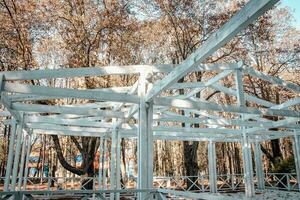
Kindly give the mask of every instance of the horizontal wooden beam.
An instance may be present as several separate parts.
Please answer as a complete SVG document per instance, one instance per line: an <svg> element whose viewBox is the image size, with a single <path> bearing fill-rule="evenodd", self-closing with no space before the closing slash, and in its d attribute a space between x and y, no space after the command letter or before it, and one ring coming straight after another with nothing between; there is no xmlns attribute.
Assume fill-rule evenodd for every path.
<svg viewBox="0 0 300 200"><path fill-rule="evenodd" d="M28 123L26 124L27 128L29 128L43 130L61 131L67 131L82 132L99 133L107 133L108 131L108 129L106 128L97 128L85 127L67 126L51 124L39 123Z"/></svg>
<svg viewBox="0 0 300 200"><path fill-rule="evenodd" d="M264 116L262 115L281 116L296 117L300 117L300 112L297 111L285 110L268 109L262 108L251 108L240 106L227 106L216 104L217 103L204 102L188 100L175 99L163 98L155 98L154 100L154 104L157 105L171 107L182 108L191 109L195 109L211 111L228 112L235 113L254 114Z"/></svg>
<svg viewBox="0 0 300 200"><path fill-rule="evenodd" d="M16 80L24 80L47 79L55 78L74 77L97 76L113 75L136 74L144 71L159 72L167 72L173 69L173 65L131 65L127 66L117 66L95 67L71 68L56 69L32 70L23 70L15 71L1 72L0 75L4 75L5 79L9 81Z"/></svg>
<svg viewBox="0 0 300 200"><path fill-rule="evenodd" d="M80 108L63 106L56 105L56 106L47 105L33 104L16 103L12 103L12 104L11 108L14 110L27 112L48 113L56 113L69 114L80 115L101 116L108 117L113 118L111 117L118 118L123 118L124 114L121 112L117 111L103 110L93 109L89 110L84 108Z"/></svg>
<svg viewBox="0 0 300 200"><path fill-rule="evenodd" d="M293 83L285 81L281 79L267 75L261 72L257 71L252 67L247 66L243 66L245 67L243 68L245 72L246 73L250 75L261 79L269 82L280 86L287 89L294 91L298 93L300 93L300 86L297 85Z"/></svg>
<svg viewBox="0 0 300 200"><path fill-rule="evenodd" d="M25 123L38 124L42 123L43 124L48 124L65 125L76 126L85 127L89 127L108 128L112 128L112 125L114 124L107 122L91 121L84 119L71 119L53 118L42 118L39 116L30 117L26 116L24 121Z"/></svg>
<svg viewBox="0 0 300 200"><path fill-rule="evenodd" d="M44 96L40 95L22 94L14 94L16 95L11 95L7 97L13 102L31 101L49 100L54 99L62 99L62 97L58 96ZM105 92L122 93L126 93L129 91L131 87L121 87L119 88L110 88L92 89L88 89L88 91L94 91ZM64 96L63 98L65 98Z"/></svg>
<svg viewBox="0 0 300 200"><path fill-rule="evenodd" d="M138 97L134 95L124 94L112 92L97 91L85 90L72 89L58 88L41 86L27 85L26 84L10 83L6 82L3 87L4 92L9 92L27 94L36 95L60 97L61 98L70 98L87 99L101 101L125 102L130 103L139 103L139 99Z"/></svg>

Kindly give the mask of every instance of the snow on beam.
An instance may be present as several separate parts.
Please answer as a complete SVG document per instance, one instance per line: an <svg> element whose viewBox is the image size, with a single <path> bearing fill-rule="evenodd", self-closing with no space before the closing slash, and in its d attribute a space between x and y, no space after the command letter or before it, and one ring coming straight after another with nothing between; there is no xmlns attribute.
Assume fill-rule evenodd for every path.
<svg viewBox="0 0 300 200"><path fill-rule="evenodd" d="M3 90L7 92L29 94L47 96L52 96L64 98L72 98L87 99L101 101L127 102L128 103L139 103L139 99L137 96L112 92L97 91L85 90L71 89L59 88L40 86L28 85L24 84L12 83L8 83L6 82L3 87Z"/></svg>
<svg viewBox="0 0 300 200"><path fill-rule="evenodd" d="M149 92L146 99L148 101L159 95L162 91L166 89L171 85L176 82L182 77L191 71L196 66L210 56L221 47L231 40L231 39L237 35L237 33L243 29L269 9L276 3L279 1L277 0L252 0L244 6L241 10L224 25L217 31L208 38L199 48L177 67L171 72L163 79L156 84L154 86Z"/></svg>
<svg viewBox="0 0 300 200"><path fill-rule="evenodd" d="M154 104L156 105L174 107L178 108L195 109L211 111L227 112L238 113L252 114L261 115L266 115L283 116L296 117L300 117L300 112L296 111L286 110L271 109L261 108L251 108L236 106L228 106L216 104L217 103L195 101L189 100L176 99L162 98L155 98L154 100Z"/></svg>
<svg viewBox="0 0 300 200"><path fill-rule="evenodd" d="M85 108L81 108L62 106L57 105L55 106L46 105L34 104L16 103L12 103L11 107L13 110L29 112L48 113L60 113L65 114L84 115L102 116L109 117L124 118L124 113L116 111L104 110L93 109L89 110Z"/></svg>

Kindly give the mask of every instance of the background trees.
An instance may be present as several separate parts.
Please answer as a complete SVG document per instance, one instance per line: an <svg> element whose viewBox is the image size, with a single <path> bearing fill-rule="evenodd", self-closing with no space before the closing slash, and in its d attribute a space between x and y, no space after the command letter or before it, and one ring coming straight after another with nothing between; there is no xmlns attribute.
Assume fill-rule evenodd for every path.
<svg viewBox="0 0 300 200"><path fill-rule="evenodd" d="M176 64L181 62L198 47L216 30L244 5L246 1L238 0L225 2L220 0L212 1L201 1L195 0L187 1L179 0L169 1L165 0L145 1L122 0L108 1L104 0L94 1L67 0L63 1L25 1L4 0L0 2L0 63L1 70L31 69L36 68L85 67L108 65L172 63ZM208 63L222 63L242 60L258 70L273 76L280 76L299 85L299 61L299 48L300 33L290 25L291 15L287 9L278 7L264 15L206 61ZM183 142L155 141L155 175L194 175L207 172L206 147L206 142ZM74 162L67 156L72 157L75 153L66 154L64 149L65 141L56 136L52 136L53 153L65 169L75 174L93 176L94 172L93 160L100 142L96 138L70 137L68 141L74 150L82 155L83 160L80 167L76 167ZM32 84L44 84L60 87L76 87L92 89L102 87L133 85L136 76L107 76L102 78L97 77L64 79L51 80ZM246 77L244 81L247 92L260 98L276 103L280 103L295 95L267 82ZM239 144L233 143L217 144L218 165L218 173L241 173L241 152ZM275 169L277 164L291 156L291 146L289 140L273 140L263 144L263 150L265 157L266 168ZM225 104L235 103L235 99L217 91L204 91L196 97ZM204 81L210 78L213 74L206 72L190 74L180 81ZM55 103L64 104L77 104L79 100L69 99L60 99ZM229 77L222 80L224 85L233 86L233 79ZM129 144L136 150L135 142L121 141L124 147ZM38 103L51 104L51 101L41 101ZM173 152L182 152L177 155ZM183 90L177 93L182 94ZM255 104L250 106L259 106Z"/></svg>

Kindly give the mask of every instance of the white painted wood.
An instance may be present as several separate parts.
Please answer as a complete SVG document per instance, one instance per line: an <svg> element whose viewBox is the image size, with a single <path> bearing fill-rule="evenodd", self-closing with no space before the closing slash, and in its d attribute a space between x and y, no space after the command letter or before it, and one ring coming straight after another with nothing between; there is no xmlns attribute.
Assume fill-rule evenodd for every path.
<svg viewBox="0 0 300 200"><path fill-rule="evenodd" d="M18 170L21 147L21 143L23 139L23 115L22 113L21 120L17 125L17 134L16 143L15 154L13 163L12 180L11 187L11 191L15 191L16 189L17 174Z"/></svg>
<svg viewBox="0 0 300 200"><path fill-rule="evenodd" d="M10 112L8 111L0 111L0 117L7 117L11 116Z"/></svg>
<svg viewBox="0 0 300 200"><path fill-rule="evenodd" d="M255 164L256 174L258 186L258 190L262 191L266 190L265 189L264 172L263 171L262 154L261 147L259 142L255 142L254 145L254 150Z"/></svg>
<svg viewBox="0 0 300 200"><path fill-rule="evenodd" d="M68 131L81 132L99 133L105 133L109 130L106 128L100 128L82 127L69 126L57 125L52 124L36 123L31 123L26 125L28 128L44 130L62 131Z"/></svg>
<svg viewBox="0 0 300 200"><path fill-rule="evenodd" d="M138 97L124 93L121 93L102 91L80 90L78 89L56 88L52 87L38 86L25 84L13 83L6 82L3 87L3 90L7 92L38 95L45 96L51 96L63 98L70 98L87 99L101 101L125 102L132 103L137 103L139 102Z"/></svg>
<svg viewBox="0 0 300 200"><path fill-rule="evenodd" d="M259 104L267 107L271 107L275 105L271 102L261 99L258 98L254 96L246 94L245 92L244 95L244 96L246 100L252 101ZM236 96L236 93L237 94L235 89L228 88L221 85L222 84L215 83L215 84L208 86L216 90L218 90L226 94L227 94L231 95Z"/></svg>
<svg viewBox="0 0 300 200"><path fill-rule="evenodd" d="M23 178L24 166L25 158L27 150L26 151L27 147L26 144L28 139L28 135L24 134L22 143L21 158L19 169L18 178L18 191L21 191L21 187L23 182Z"/></svg>
<svg viewBox="0 0 300 200"><path fill-rule="evenodd" d="M116 189L120 190L121 188L122 190L121 185L121 137L119 133L118 133L117 137L116 154ZM120 193L116 193L116 199L119 200L120 198Z"/></svg>
<svg viewBox="0 0 300 200"><path fill-rule="evenodd" d="M224 78L232 73L232 70L225 70L218 74L213 77L204 83L204 86L207 87L216 83L220 80ZM199 92L200 92L205 88L196 88L194 89L186 95L187 97L188 98L193 96ZM242 64L243 63L239 64L242 65Z"/></svg>
<svg viewBox="0 0 300 200"><path fill-rule="evenodd" d="M245 194L247 198L252 198L255 194L253 178L253 169L252 165L251 148L251 144L248 136L245 130L246 128L241 126L242 136L241 140L242 148L243 165L243 169L245 184ZM245 106L245 102L243 86L243 82L242 78L243 78L242 70L236 70L235 76L236 80L237 101L238 105L238 106L243 107ZM240 119L244 120L244 115L242 114Z"/></svg>
<svg viewBox="0 0 300 200"><path fill-rule="evenodd" d="M256 19L266 11L270 9L278 0L252 0L245 5L241 10L224 25L220 29L214 33L192 54L183 62L176 68L171 72L164 78L154 85L153 89L149 92L148 92L146 100L148 101L154 98L158 95L164 90L168 88L171 84L176 82L182 77L192 70L192 69L211 55L217 50L233 38L239 31L243 29L249 24Z"/></svg>
<svg viewBox="0 0 300 200"><path fill-rule="evenodd" d="M283 116L296 117L300 117L300 112L296 111L286 110L271 109L263 108L250 108L237 106L221 105L215 103L199 101L185 100L179 99L157 98L154 99L154 104L157 105L171 107L180 108L191 109L195 109L211 111L227 112L238 113L250 114L263 115L274 115Z"/></svg>
<svg viewBox="0 0 300 200"><path fill-rule="evenodd" d="M299 185L300 181L300 135L296 134L298 132L295 132L295 135L294 135L292 140L293 144L293 148L295 164L296 171L297 177L298 188L300 191L300 183Z"/></svg>
<svg viewBox="0 0 300 200"><path fill-rule="evenodd" d="M94 67L72 68L55 69L33 70L25 70L13 71L1 72L0 75L4 75L6 80L24 80L45 79L56 78L73 77L96 76L114 75L135 74L146 71L150 71L154 73L162 72L166 72L170 71L173 67L173 65L130 65L128 66L116 66Z"/></svg>
<svg viewBox="0 0 300 200"><path fill-rule="evenodd" d="M111 141L112 139L111 148L111 154L110 175L110 190L115 190L116 188L116 149L118 137L118 133L116 129L114 129L112 130L112 134ZM110 193L110 200L114 200L115 195L114 193Z"/></svg>
<svg viewBox="0 0 300 200"><path fill-rule="evenodd" d="M247 74L254 76L261 79L269 82L283 87L296 92L299 93L300 93L300 87L297 85L293 83L287 82L281 79L274 77L266 75L264 73L257 71L252 67L248 66L246 66L243 68Z"/></svg>
<svg viewBox="0 0 300 200"><path fill-rule="evenodd" d="M104 170L103 171L103 189L107 189L107 170L106 166L107 160L107 139L104 139L104 143L103 154L104 157L103 158L102 165Z"/></svg>
<svg viewBox="0 0 300 200"><path fill-rule="evenodd" d="M216 193L217 191L217 175L216 162L217 156L216 158L215 142L211 141L209 141L208 144L208 156L209 174L209 178L210 192L212 193Z"/></svg>
<svg viewBox="0 0 300 200"><path fill-rule="evenodd" d="M11 132L9 143L8 159L7 160L6 170L4 184L4 191L8 191L9 190L10 178L12 169L14 150L15 139L16 131L16 124L15 119L11 125Z"/></svg>
<svg viewBox="0 0 300 200"><path fill-rule="evenodd" d="M99 140L100 140L99 143L100 143L99 148L99 157L98 164L99 162L98 169L98 190L103 189L102 185L103 181L102 182L103 178L102 176L103 174L103 166L101 165L103 157L103 153L102 155L103 149L103 137L100 137Z"/></svg>
<svg viewBox="0 0 300 200"><path fill-rule="evenodd" d="M101 122L97 121L97 122L85 120L86 119L71 119L53 118L52 119L46 118L42 118L37 116L33 116L31 117L25 117L25 123L36 124L41 124L39 123L47 124L66 125L74 126L89 127L107 128L111 128L113 124L108 122Z"/></svg>
<svg viewBox="0 0 300 200"><path fill-rule="evenodd" d="M59 135L68 136L72 135L72 136L89 137L103 137L108 138L111 134L111 132L110 131L102 133L96 132L87 132L79 131L61 130L47 130L40 128L42 129L33 129L33 133L36 134L40 134L55 135Z"/></svg>
<svg viewBox="0 0 300 200"><path fill-rule="evenodd" d="M30 154L31 153L32 137L32 129L30 129L29 132L27 143L26 161L25 162L25 170L24 179L23 190L26 190L27 184L27 180L29 171L28 167Z"/></svg>
<svg viewBox="0 0 300 200"><path fill-rule="evenodd" d="M123 119L124 115L122 112L106 110L90 109L72 107L64 106L58 106L60 105L53 106L47 105L33 104L17 103L13 103L10 107L14 110L29 112L48 113L60 113L65 114L84 115L97 116L114 117L118 118L119 117Z"/></svg>

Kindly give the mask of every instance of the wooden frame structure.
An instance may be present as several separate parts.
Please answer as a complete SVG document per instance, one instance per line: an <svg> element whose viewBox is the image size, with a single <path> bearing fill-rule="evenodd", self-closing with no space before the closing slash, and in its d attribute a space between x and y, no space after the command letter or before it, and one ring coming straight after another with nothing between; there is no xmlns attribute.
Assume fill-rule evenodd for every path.
<svg viewBox="0 0 300 200"><path fill-rule="evenodd" d="M16 140L15 151L13 142L10 144L5 185L5 190L21 190L22 180L17 183L17 177L23 177L23 170L24 162L28 162L28 149L31 133L100 137L102 141L108 138L112 138L112 147L111 152L113 156L111 167L111 189L120 189L119 179L120 147L120 138L136 137L138 141L138 189L151 189L153 180L153 139L174 140L209 141L209 167L211 192L217 192L216 179L215 142L242 142L246 197L254 196L254 189L251 150L251 143L255 144L255 161L261 164L255 165L259 182L259 190L264 188L260 149L259 142L267 140L285 137L293 137L298 177L300 183L300 158L299 127L300 112L289 108L300 104L300 97L295 98L278 105L245 93L243 87L243 75L246 74L275 84L299 94L300 87L278 78L271 77L256 70L240 61L235 63L217 64L202 64L202 62L234 37L241 30L273 6L278 0L251 0L247 5L219 30L215 33L197 50L179 65L142 65L93 67L70 69L52 69L25 71L0 72L1 101L7 110L0 113L3 116L13 116L12 120L4 122L11 124L13 133L9 141ZM130 87L104 88L89 90L58 88L29 84L25 81L32 80L93 76L122 75L135 74L139 76L138 81ZM237 105L222 105L196 98L195 94L207 88L213 89L237 98ZM181 78L192 71L211 71L218 72L215 76L205 82L192 82L176 83ZM36 101L71 98L91 100L95 103L68 106L56 105L40 105ZM235 78L235 88L228 88L217 82L232 74ZM164 91L178 91L179 88L189 92L185 95L167 96ZM265 116L281 116L281 121L271 121ZM186 123L185 127L167 126L170 122L179 124ZM246 106L246 101L253 102L259 106L255 108ZM156 74L165 75L161 80L154 82ZM222 117L224 113L232 113L231 118ZM173 110L184 111L185 115L179 114ZM201 124L200 128L195 128L192 124ZM276 127L279 131L272 131ZM12 173L11 184L9 178ZM139 196L143 200L143 193Z"/></svg>

